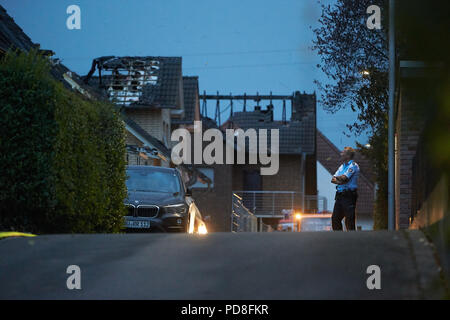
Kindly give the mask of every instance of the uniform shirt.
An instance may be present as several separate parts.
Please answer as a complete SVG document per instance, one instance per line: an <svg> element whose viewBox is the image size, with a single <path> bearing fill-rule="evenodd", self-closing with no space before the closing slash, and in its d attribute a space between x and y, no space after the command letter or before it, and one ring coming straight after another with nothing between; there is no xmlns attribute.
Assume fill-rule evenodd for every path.
<svg viewBox="0 0 450 320"><path fill-rule="evenodd" d="M350 161L341 165L338 169L334 175L336 177L343 175L344 175L349 179L347 183L341 185L337 185L336 188L338 192L341 192L345 190L352 190L357 189L357 182L360 170L358 164L352 160L350 160Z"/></svg>

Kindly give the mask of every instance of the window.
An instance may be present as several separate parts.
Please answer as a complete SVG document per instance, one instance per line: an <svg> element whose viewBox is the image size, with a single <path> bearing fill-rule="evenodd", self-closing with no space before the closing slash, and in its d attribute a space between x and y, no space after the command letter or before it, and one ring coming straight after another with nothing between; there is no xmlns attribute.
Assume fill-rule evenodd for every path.
<svg viewBox="0 0 450 320"><path fill-rule="evenodd" d="M195 168L209 178L212 182L210 186L212 189L214 186L214 169L210 168ZM200 177L198 177L197 180L197 182L190 187L193 188L208 188L208 185L205 180L205 182L200 181Z"/></svg>
<svg viewBox="0 0 450 320"><path fill-rule="evenodd" d="M172 172L168 172L156 170L136 169L128 169L127 172L128 179L126 180L126 184L128 191L160 192L161 193L176 193L181 191L180 183L177 175Z"/></svg>

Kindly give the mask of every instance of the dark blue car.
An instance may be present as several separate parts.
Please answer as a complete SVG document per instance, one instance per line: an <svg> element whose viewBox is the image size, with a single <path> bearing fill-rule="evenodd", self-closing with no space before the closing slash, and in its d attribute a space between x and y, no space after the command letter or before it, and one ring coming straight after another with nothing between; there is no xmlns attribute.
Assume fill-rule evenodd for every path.
<svg viewBox="0 0 450 320"><path fill-rule="evenodd" d="M206 233L206 228L201 217L201 215L192 198L189 190L184 184L180 174L177 169L152 166L127 166L127 179L126 183L128 191L128 196L125 202L128 212L125 218L125 227L128 232L175 232Z"/></svg>

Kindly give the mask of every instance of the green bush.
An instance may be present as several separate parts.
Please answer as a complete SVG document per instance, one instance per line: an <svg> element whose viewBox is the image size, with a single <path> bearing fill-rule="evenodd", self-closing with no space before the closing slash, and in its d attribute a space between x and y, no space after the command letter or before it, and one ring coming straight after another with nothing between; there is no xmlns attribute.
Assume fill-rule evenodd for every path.
<svg viewBox="0 0 450 320"><path fill-rule="evenodd" d="M388 146L387 135L388 131L387 122L387 116L379 130L375 131L369 139L369 143L372 147L368 149L358 143L359 152L363 154L368 159L371 161L373 168L373 172L377 186L374 204L373 219L373 226L374 230L388 229L388 168L387 164Z"/></svg>
<svg viewBox="0 0 450 320"><path fill-rule="evenodd" d="M126 194L125 179L125 129L122 121L112 105L103 102L87 100L79 94L68 90L51 76L49 63L47 59L33 51L29 53L7 53L0 64L0 230L11 229L38 233L105 232L116 232L120 230L125 209L123 203Z"/></svg>

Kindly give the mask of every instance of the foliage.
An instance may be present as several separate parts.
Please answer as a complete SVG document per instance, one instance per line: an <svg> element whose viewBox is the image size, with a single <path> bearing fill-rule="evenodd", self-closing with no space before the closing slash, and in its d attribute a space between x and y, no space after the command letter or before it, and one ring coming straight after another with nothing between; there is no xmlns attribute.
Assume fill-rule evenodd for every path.
<svg viewBox="0 0 450 320"><path fill-rule="evenodd" d="M315 37L313 49L321 56L322 62L318 66L332 82L325 84L315 81L321 92L320 102L327 111L335 112L343 108L349 108L358 114L357 122L348 126L350 130L360 133L367 129L374 130L384 126L385 114L387 109L388 87L388 55L387 40L385 28L372 30L367 27L366 22L368 15L365 10L371 5L385 6L386 0L363 0L359 1L347 0L338 0L335 6L327 5L322 5L322 15L318 22L322 25L314 30Z"/></svg>
<svg viewBox="0 0 450 320"><path fill-rule="evenodd" d="M322 63L318 66L327 76L331 83L323 84L316 81L321 92L320 101L326 111L333 113L341 109L348 108L357 113L357 121L346 126L357 135L367 130L372 134L368 141L372 149L367 149L359 145L360 150L372 163L374 167L375 179L378 186L374 214L374 228L387 228L387 124L388 92L388 48L386 23L382 24L382 30L372 30L367 27L366 21L369 16L366 11L370 5L377 5L382 8L386 8L387 0L337 0L336 5L322 5L322 15L318 22L322 25L314 30L315 38L313 47L321 57Z"/></svg>
<svg viewBox="0 0 450 320"><path fill-rule="evenodd" d="M386 125L385 127L380 129L370 137L368 142L371 146L371 148L366 148L358 143L359 152L367 158L372 160L374 172L373 173L376 178L377 189L374 207L373 226L375 230L383 229L387 229L388 225L388 218L387 214L388 210L387 196L388 192L388 173L387 162L388 148L387 137L388 129Z"/></svg>
<svg viewBox="0 0 450 320"><path fill-rule="evenodd" d="M49 61L33 50L29 53L11 52L5 55L0 64L0 111L2 115L0 119L0 228L39 233L98 232L116 232L120 230L124 213L123 200L126 196L125 181L125 138L123 122L110 104L87 100L80 95L64 88L62 84L51 77Z"/></svg>

